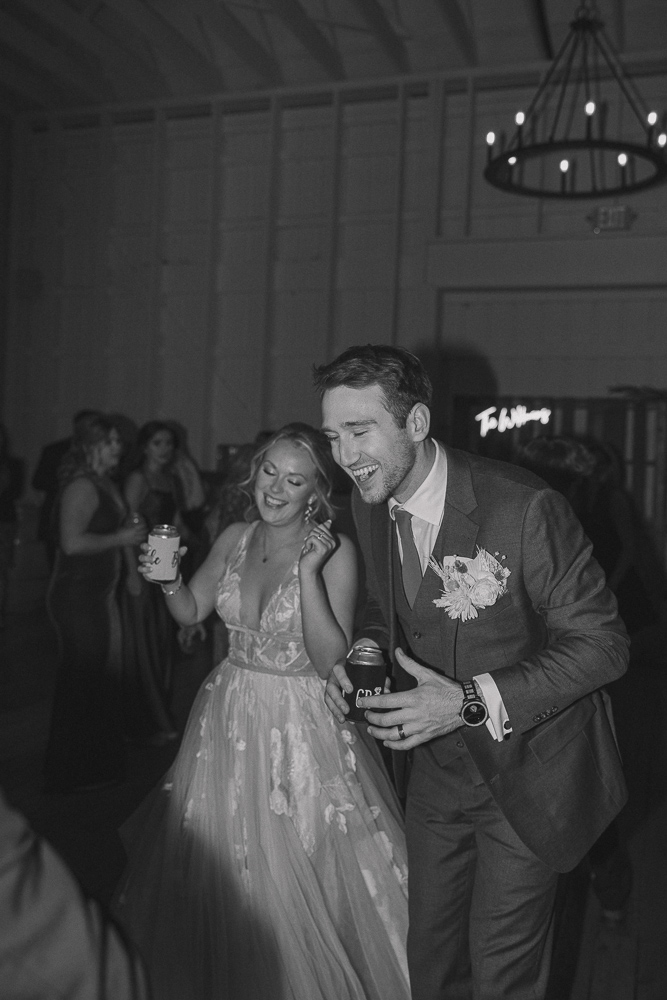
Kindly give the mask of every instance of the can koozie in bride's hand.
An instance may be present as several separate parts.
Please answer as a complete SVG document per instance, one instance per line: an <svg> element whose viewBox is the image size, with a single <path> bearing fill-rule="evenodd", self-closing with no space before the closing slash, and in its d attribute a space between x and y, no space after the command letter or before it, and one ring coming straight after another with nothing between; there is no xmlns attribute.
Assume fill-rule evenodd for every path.
<svg viewBox="0 0 667 1000"><path fill-rule="evenodd" d="M386 665L383 651L375 647L365 646L352 647L346 661L346 673L353 686L352 694L344 693L345 699L350 707L350 711L346 716L346 721L355 722L365 721L365 709L359 706L359 698L383 694L386 676Z"/></svg>
<svg viewBox="0 0 667 1000"><path fill-rule="evenodd" d="M147 554L149 558L146 564L150 571L145 575L148 580L158 583L166 583L175 581L178 575L180 559L179 551L180 545L180 536L177 528L172 525L156 525L151 531L148 537L149 550Z"/></svg>

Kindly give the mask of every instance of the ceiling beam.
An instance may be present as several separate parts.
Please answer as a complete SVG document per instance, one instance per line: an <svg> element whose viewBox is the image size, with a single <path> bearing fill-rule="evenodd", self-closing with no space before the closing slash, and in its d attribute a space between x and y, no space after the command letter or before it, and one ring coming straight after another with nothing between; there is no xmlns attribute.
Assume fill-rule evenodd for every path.
<svg viewBox="0 0 667 1000"><path fill-rule="evenodd" d="M116 76L122 74L137 93L147 97L159 97L168 95L168 89L165 82L159 75L155 67L137 55L130 56L126 50L114 42L106 33L99 30L89 19L89 15L74 11L69 5L61 0L21 0L23 6L29 9L52 27L78 45L92 58L99 61L101 70L112 85Z"/></svg>
<svg viewBox="0 0 667 1000"><path fill-rule="evenodd" d="M196 48L168 21L147 5L136 0L104 0L105 4L125 19L143 36L146 43L153 49L155 46L187 76L195 86L203 92L220 91L225 89L224 79L217 67L210 63L202 50Z"/></svg>
<svg viewBox="0 0 667 1000"><path fill-rule="evenodd" d="M32 73L2 59L0 63L0 83L13 92L18 94L28 102L36 105L45 110L52 110L62 105L62 96L51 86Z"/></svg>
<svg viewBox="0 0 667 1000"><path fill-rule="evenodd" d="M335 80L342 80L345 76L342 59L338 52L316 25L306 14L298 0L271 0L272 7L312 57L325 71L328 77Z"/></svg>
<svg viewBox="0 0 667 1000"><path fill-rule="evenodd" d="M277 85L283 82L279 65L273 56L229 9L226 5L216 0L189 0L194 12L201 17L222 42L230 49L268 85Z"/></svg>
<svg viewBox="0 0 667 1000"><path fill-rule="evenodd" d="M550 60L554 59L554 49L546 11L544 4L544 0L525 0L525 5L527 9L527 14L538 43L538 52L540 57Z"/></svg>
<svg viewBox="0 0 667 1000"><path fill-rule="evenodd" d="M399 73L409 73L411 69L406 45L396 32L386 15L384 9L377 0L352 0L353 4L369 26L383 50Z"/></svg>
<svg viewBox="0 0 667 1000"><path fill-rule="evenodd" d="M38 71L53 76L67 86L76 90L84 103L109 100L113 97L105 81L99 78L98 74L83 66L78 67L51 44L0 9L0 33L5 45L37 67Z"/></svg>
<svg viewBox="0 0 667 1000"><path fill-rule="evenodd" d="M458 0L437 0L437 5L454 38L467 66L476 66L478 62L476 40L466 17L460 6Z"/></svg>

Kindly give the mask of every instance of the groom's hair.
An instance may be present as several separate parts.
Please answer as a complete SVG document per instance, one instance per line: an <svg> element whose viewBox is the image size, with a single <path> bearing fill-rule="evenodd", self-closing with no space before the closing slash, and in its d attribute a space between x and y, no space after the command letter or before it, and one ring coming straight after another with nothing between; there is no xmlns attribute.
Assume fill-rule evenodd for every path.
<svg viewBox="0 0 667 1000"><path fill-rule="evenodd" d="M420 360L404 348L382 345L369 344L349 348L330 363L314 367L314 384L321 396L328 390L343 386L360 389L378 385L382 391L385 406L399 427L405 427L408 416L415 404L422 403L430 407L433 391L431 382Z"/></svg>

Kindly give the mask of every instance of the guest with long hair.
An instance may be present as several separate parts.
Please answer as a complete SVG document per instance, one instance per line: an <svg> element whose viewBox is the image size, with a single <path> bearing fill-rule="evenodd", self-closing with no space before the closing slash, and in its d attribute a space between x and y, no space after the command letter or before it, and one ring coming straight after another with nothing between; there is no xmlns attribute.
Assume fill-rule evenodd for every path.
<svg viewBox="0 0 667 1000"><path fill-rule="evenodd" d="M170 705L172 690L175 627L158 589L150 585L137 571L137 549L128 562L121 598L123 629L123 697L126 734L133 739L158 744L176 739L177 733ZM127 463L128 473L122 489L129 509L141 517L149 532L157 524L175 524L182 532L184 527L180 515L182 502L178 479L174 470L176 439L173 428L166 421L152 420L141 427ZM138 541L146 542L146 535Z"/></svg>
<svg viewBox="0 0 667 1000"><path fill-rule="evenodd" d="M145 523L137 516L131 519L121 493L112 477L121 455L121 445L117 429L109 418L99 415L78 422L71 449L61 467L61 485L56 505L58 529L58 547L46 602L58 636L60 658L45 766L46 791L60 792L84 791L123 779L125 772L120 693L121 671L121 634L116 592L121 566L121 550L139 543L145 536Z"/></svg>

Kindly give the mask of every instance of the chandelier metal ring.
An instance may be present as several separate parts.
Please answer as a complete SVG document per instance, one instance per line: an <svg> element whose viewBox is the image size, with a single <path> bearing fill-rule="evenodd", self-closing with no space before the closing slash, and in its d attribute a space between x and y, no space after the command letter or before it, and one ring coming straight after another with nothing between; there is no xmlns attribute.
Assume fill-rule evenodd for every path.
<svg viewBox="0 0 667 1000"><path fill-rule="evenodd" d="M506 192L541 198L579 199L626 194L644 190L667 180L667 134L664 114L661 132L656 111L648 112L634 83L625 71L604 32L604 25L597 15L594 3L584 2L578 8L568 34L525 113L520 110L515 117L516 129L507 145L502 137L498 146L494 132L487 133L487 164L483 175L489 183ZM615 134L610 134L610 111L615 119Z"/></svg>

